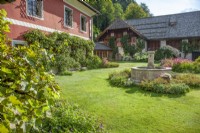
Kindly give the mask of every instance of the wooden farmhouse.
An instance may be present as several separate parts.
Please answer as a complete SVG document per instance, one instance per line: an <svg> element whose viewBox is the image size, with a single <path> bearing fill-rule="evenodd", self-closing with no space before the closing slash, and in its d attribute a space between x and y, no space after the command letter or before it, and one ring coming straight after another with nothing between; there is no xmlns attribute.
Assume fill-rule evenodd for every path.
<svg viewBox="0 0 200 133"><path fill-rule="evenodd" d="M123 20L117 19L98 36L97 41L102 43L107 46L108 46L109 40L112 36L113 37L115 38L115 43L118 48L119 53L124 53L119 51L123 51L122 45L120 40L124 35L128 35L129 37L129 41L128 41L130 45L134 45L135 44L137 39L142 37L145 41L145 51L154 51L163 46L168 45L169 45L178 49L181 50L181 42L184 40L191 42L195 42L196 45L200 45L200 11L196 11L194 12L190 12L170 15L151 17L139 19ZM192 54L188 54L187 58L192 59Z"/></svg>

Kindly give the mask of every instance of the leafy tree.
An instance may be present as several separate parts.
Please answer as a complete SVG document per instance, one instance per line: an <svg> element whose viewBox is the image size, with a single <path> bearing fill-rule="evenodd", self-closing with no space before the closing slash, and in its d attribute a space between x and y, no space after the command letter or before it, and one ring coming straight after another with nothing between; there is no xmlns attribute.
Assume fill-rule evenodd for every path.
<svg viewBox="0 0 200 133"><path fill-rule="evenodd" d="M151 13L148 7L145 3L141 3L140 6L144 11L145 12L147 12L145 13L149 16L147 17L152 17L154 15L152 14Z"/></svg>
<svg viewBox="0 0 200 133"><path fill-rule="evenodd" d="M114 16L115 20L117 18L123 19L124 12L123 11L122 6L118 3L114 3Z"/></svg>
<svg viewBox="0 0 200 133"><path fill-rule="evenodd" d="M111 0L99 0L97 1L88 1L89 4L93 6L93 7L99 11L100 11L101 14L97 16L95 16L93 20L94 20L94 22L95 26L101 30L102 31L111 24L111 23L114 19L114 14L113 16L115 9Z"/></svg>
<svg viewBox="0 0 200 133"><path fill-rule="evenodd" d="M17 0L1 0L0 3L1 4L10 3L15 1Z"/></svg>
<svg viewBox="0 0 200 133"><path fill-rule="evenodd" d="M93 39L95 42L97 37L100 33L100 29L98 28L94 25L93 26Z"/></svg>
<svg viewBox="0 0 200 133"><path fill-rule="evenodd" d="M46 55L44 49L39 48L38 44L34 44L30 46L12 47L6 44L6 37L5 33L9 31L9 23L4 18L6 14L5 10L0 10L0 26L1 24L0 33L0 62L1 66L0 71L0 132L7 133L12 131L15 132L23 132L23 126L25 126L26 133L27 132L36 125L39 124L40 120L43 115L43 113L47 111L49 107L53 102L53 99L59 96L59 88L55 81L53 77L47 73L45 71L42 61Z"/></svg>
<svg viewBox="0 0 200 133"><path fill-rule="evenodd" d="M136 3L135 0L112 0L113 3L119 3L122 7L124 11L126 10L127 6L131 3Z"/></svg>
<svg viewBox="0 0 200 133"><path fill-rule="evenodd" d="M125 12L125 19L128 19L141 18L147 17L149 15L141 8L143 7L141 7L136 3L130 3L127 8Z"/></svg>

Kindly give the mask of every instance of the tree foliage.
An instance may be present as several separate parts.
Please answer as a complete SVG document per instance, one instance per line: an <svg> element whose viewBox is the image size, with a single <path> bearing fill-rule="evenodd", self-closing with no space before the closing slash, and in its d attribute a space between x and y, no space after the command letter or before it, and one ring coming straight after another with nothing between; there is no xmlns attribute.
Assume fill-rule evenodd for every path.
<svg viewBox="0 0 200 133"><path fill-rule="evenodd" d="M140 6L143 10L148 16L148 17L152 17L153 15L150 11L150 10L146 4L145 3L141 3Z"/></svg>
<svg viewBox="0 0 200 133"><path fill-rule="evenodd" d="M114 16L115 20L117 18L123 19L125 17L123 16L124 14L122 7L119 3L114 3Z"/></svg>
<svg viewBox="0 0 200 133"><path fill-rule="evenodd" d="M140 18L150 16L152 15L149 10L148 6L144 3L141 3L141 5L138 5L136 1L135 3L135 0L97 0L84 0L87 2L100 12L101 14L94 17L94 23L95 27L102 31L111 24L114 20L118 18L123 19L129 19ZM94 33L94 37L95 35L97 33Z"/></svg>
<svg viewBox="0 0 200 133"><path fill-rule="evenodd" d="M124 11L126 10L127 6L131 3L136 3L135 0L112 0L114 4L115 3L119 3L122 7Z"/></svg>
<svg viewBox="0 0 200 133"><path fill-rule="evenodd" d="M13 131L14 132L23 132L23 126L25 126L26 133L31 128L38 124L43 114L53 102L53 99L59 96L59 88L52 76L45 72L44 66L42 61L46 55L44 49L40 49L37 43L30 46L15 47L11 47L7 45L5 32L8 32L9 30L8 22L3 18L6 17L6 13L4 10L0 10L0 24L2 27L0 30L0 62L1 66L0 71L0 125L0 131L5 133Z"/></svg>
<svg viewBox="0 0 200 133"><path fill-rule="evenodd" d="M89 1L88 3L91 5L101 13L100 15L94 17L93 21L94 19L94 22L95 26L99 28L102 32L114 19L114 14L113 16L115 9L111 0L99 0L97 1Z"/></svg>
<svg viewBox="0 0 200 133"><path fill-rule="evenodd" d="M141 8L143 7L141 7L136 3L130 3L126 9L125 13L124 17L125 15L125 19L134 19L147 17L149 15Z"/></svg>

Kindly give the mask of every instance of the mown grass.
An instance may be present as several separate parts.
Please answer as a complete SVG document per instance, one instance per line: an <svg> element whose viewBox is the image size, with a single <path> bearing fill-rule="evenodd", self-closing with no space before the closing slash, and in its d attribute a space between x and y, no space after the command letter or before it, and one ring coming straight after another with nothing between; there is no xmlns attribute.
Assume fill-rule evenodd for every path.
<svg viewBox="0 0 200 133"><path fill-rule="evenodd" d="M165 132L180 133L200 133L200 89L196 89L192 90L185 95L165 95L147 92L143 91L136 87L132 88L122 88L112 87L107 80L109 73L115 71L122 70L126 68L130 68L134 66L146 66L142 63L121 63L119 68L102 69L83 71L85 72L77 72L73 73L73 76L57 76L56 79L62 89L62 97L73 103L77 103L83 109L99 117L100 121L102 121L108 132L115 133L125 133L160 132L167 133Z"/></svg>

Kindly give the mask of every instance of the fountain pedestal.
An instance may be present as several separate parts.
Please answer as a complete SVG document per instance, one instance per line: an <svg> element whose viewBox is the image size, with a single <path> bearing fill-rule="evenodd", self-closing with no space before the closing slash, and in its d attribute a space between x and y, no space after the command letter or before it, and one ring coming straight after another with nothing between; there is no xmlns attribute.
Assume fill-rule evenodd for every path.
<svg viewBox="0 0 200 133"><path fill-rule="evenodd" d="M147 67L135 67L131 68L131 78L135 83L139 83L143 80L152 80L156 78L160 77L161 74L165 73L169 73L171 72L171 68L170 67L166 68L159 68L154 66L154 56L155 52L153 51L149 51L148 54L148 63Z"/></svg>
<svg viewBox="0 0 200 133"><path fill-rule="evenodd" d="M152 69L154 69L155 68L154 63L154 56L155 52L153 51L148 51L148 64L147 68Z"/></svg>

